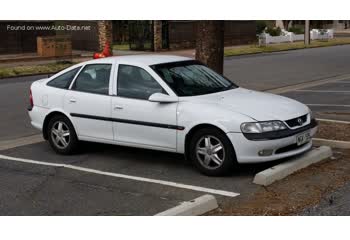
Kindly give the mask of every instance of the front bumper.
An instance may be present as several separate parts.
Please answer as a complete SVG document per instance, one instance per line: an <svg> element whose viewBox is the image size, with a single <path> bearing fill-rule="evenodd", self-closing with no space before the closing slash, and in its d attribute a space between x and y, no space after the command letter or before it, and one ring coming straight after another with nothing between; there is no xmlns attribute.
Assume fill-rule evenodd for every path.
<svg viewBox="0 0 350 240"><path fill-rule="evenodd" d="M269 139L249 140L241 133L227 133L227 135L231 141L234 147L236 153L237 161L240 163L250 163L265 162L284 158L293 156L304 152L308 150L312 147L312 141L300 146L296 146L296 135L297 135L303 132L310 131L312 137L317 133L317 124L311 128L303 129L303 131L297 131L294 135L290 135L286 137L273 139ZM271 155L267 156L259 156L258 152L265 149L269 149L273 150Z"/></svg>

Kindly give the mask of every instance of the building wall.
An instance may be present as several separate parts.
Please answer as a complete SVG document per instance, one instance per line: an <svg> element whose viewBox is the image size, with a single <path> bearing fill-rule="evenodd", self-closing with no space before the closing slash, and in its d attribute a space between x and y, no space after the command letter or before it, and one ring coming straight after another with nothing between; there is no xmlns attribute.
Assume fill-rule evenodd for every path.
<svg viewBox="0 0 350 240"><path fill-rule="evenodd" d="M37 51L37 36L46 36L65 35L70 36L72 43L72 48L77 50L98 51L100 47L99 45L98 28L97 21L0 21L0 54L13 54L35 52ZM56 26L58 25L67 26L65 25L78 26L90 26L90 31L81 31L65 30L61 31L49 30L39 30L35 27L44 26ZM16 26L34 26L35 30L24 30L20 29L11 31L7 30L7 25Z"/></svg>
<svg viewBox="0 0 350 240"><path fill-rule="evenodd" d="M191 48L195 48L196 32L196 21L168 21L169 31L169 48L170 50ZM225 21L224 43L226 47L227 46L246 44L253 43L257 41L256 34L256 25L255 21Z"/></svg>
<svg viewBox="0 0 350 240"><path fill-rule="evenodd" d="M310 28L313 29L313 28L318 29L327 29L342 30L349 29L350 27L350 21L348 20L311 20L310 23ZM297 27L304 28L305 21L303 20L293 20L291 24L292 26Z"/></svg>
<svg viewBox="0 0 350 240"><path fill-rule="evenodd" d="M21 29L15 30L8 30L7 27L8 25L21 28L23 25L27 29L28 26L35 26L50 25L54 23L53 21L0 21L0 54L14 54L21 53L36 52L37 46L37 36L50 36L55 35L55 31L43 30L37 30L39 29L31 30L25 30Z"/></svg>
<svg viewBox="0 0 350 240"><path fill-rule="evenodd" d="M71 36L72 44L72 48L76 50L95 51L99 51L98 27L98 25L97 21L65 21L67 25L68 24L76 26L88 26L90 27L90 31L65 31L64 35L65 34Z"/></svg>

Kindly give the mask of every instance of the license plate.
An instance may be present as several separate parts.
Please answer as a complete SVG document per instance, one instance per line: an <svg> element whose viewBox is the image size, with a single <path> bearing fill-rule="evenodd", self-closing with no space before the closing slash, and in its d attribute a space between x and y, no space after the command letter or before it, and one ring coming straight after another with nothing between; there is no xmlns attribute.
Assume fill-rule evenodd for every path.
<svg viewBox="0 0 350 240"><path fill-rule="evenodd" d="M308 142L311 140L311 136L310 131L306 132L305 132L296 136L296 142L298 146L299 146Z"/></svg>

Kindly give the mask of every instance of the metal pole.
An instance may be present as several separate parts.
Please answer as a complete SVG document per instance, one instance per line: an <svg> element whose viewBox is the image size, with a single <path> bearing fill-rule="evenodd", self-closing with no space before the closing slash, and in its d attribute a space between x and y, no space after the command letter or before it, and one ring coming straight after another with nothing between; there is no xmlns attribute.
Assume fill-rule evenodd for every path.
<svg viewBox="0 0 350 240"><path fill-rule="evenodd" d="M310 43L310 20L305 20L304 40L305 45L308 46Z"/></svg>

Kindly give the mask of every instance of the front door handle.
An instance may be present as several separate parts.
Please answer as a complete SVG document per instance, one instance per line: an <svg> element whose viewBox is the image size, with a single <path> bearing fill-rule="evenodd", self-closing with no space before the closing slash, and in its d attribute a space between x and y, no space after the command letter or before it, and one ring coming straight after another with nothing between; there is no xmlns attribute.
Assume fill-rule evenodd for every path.
<svg viewBox="0 0 350 240"><path fill-rule="evenodd" d="M119 105L115 105L114 108L114 110L119 110L123 109L123 107Z"/></svg>
<svg viewBox="0 0 350 240"><path fill-rule="evenodd" d="M72 98L71 99L70 97L69 102L74 103L76 102L76 99Z"/></svg>

